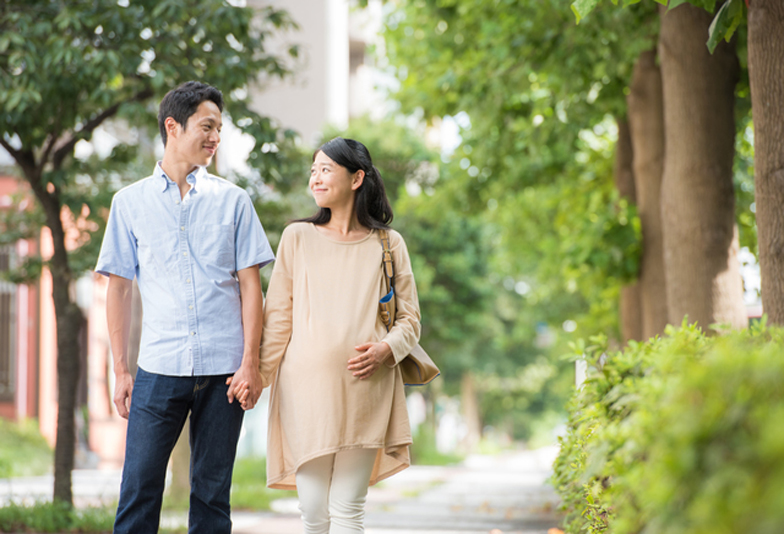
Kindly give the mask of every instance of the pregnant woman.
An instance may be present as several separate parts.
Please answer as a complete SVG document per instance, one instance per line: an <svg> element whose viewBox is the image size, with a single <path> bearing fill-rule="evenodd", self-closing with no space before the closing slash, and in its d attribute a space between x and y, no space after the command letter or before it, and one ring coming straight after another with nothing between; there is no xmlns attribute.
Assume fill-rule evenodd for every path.
<svg viewBox="0 0 784 534"><path fill-rule="evenodd" d="M363 533L364 507L368 486L409 467L409 446L412 442L399 363L419 341L420 315L415 283L405 242L400 234L389 228L392 212L380 174L363 144L350 139L334 138L314 153L309 185L319 210L314 216L292 223L283 232L267 296L260 364L264 386L272 384L268 445L268 487L297 490L306 533ZM379 316L377 304L386 291L382 268L380 232L387 230L395 267L396 321L388 332Z"/></svg>

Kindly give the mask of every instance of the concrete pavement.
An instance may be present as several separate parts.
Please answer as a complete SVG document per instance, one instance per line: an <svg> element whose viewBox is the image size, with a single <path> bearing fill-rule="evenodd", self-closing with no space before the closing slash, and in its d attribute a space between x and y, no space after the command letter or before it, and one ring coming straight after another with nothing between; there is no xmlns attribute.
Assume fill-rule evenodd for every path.
<svg viewBox="0 0 784 534"><path fill-rule="evenodd" d="M559 525L556 494L546 483L557 451L555 446L537 450L507 452L497 456L470 455L462 465L449 467L414 466L371 488L368 495L366 530L367 534L420 534L436 532L440 534L474 534L491 532L509 534L546 534L548 529ZM302 530L295 499L280 499L273 502L273 512L263 512L233 511L234 534L300 534ZM116 503L120 480L119 471L78 470L74 472L73 483L75 503L79 506ZM12 499L18 502L29 502L51 498L52 477L34 477L0 480L0 504ZM161 522L168 527L185 523L185 513L164 514Z"/></svg>

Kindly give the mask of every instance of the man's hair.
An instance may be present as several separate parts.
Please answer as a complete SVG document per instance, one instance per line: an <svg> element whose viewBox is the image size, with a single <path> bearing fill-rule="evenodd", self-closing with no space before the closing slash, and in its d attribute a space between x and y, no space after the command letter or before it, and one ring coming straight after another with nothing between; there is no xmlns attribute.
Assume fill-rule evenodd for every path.
<svg viewBox="0 0 784 534"><path fill-rule="evenodd" d="M212 101L218 106L219 110L223 111L223 96L219 90L209 85L195 81L189 81L168 92L161 101L159 108L158 119L159 127L164 146L166 146L167 138L165 123L166 118L171 117L185 129L189 118L195 113L199 105L205 101Z"/></svg>

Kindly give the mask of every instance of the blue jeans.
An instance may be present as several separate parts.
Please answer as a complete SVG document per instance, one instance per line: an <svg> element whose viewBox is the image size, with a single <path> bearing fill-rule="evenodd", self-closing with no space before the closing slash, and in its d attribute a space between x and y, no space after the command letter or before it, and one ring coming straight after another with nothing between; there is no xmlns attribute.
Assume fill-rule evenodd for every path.
<svg viewBox="0 0 784 534"><path fill-rule="evenodd" d="M127 431L126 448L119 503L114 528L114 534L154 534L158 532L166 469L173 448L190 411L190 440L191 452L190 473L191 487L189 517L189 534L231 534L230 507L230 490L233 466L244 413L239 402L229 404L226 395L228 387L225 383L227 376L177 377L147 373L139 367L133 391Z"/></svg>

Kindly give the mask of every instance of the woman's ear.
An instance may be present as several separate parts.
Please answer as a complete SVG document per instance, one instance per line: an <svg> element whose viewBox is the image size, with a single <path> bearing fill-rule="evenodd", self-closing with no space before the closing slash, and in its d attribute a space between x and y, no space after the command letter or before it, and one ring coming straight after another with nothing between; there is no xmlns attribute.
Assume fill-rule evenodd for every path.
<svg viewBox="0 0 784 534"><path fill-rule="evenodd" d="M365 175L365 171L360 169L352 175L352 190L356 191L360 187L364 181Z"/></svg>

